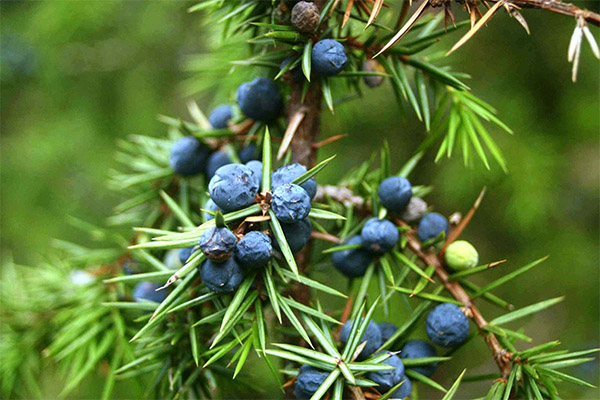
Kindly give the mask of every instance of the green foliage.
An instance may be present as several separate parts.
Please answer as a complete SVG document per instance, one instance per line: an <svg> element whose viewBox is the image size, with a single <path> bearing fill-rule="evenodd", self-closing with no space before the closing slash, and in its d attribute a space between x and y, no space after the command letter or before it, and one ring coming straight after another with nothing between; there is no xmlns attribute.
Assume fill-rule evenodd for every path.
<svg viewBox="0 0 600 400"><path fill-rule="evenodd" d="M246 120L236 108L233 124L251 122L248 131L211 130L203 113L194 103L189 108L194 123L164 116L159 119L168 126L168 136L159 138L137 135L120 143L118 170L111 171L110 186L124 198L108 221L108 230L77 223L106 247L91 249L64 242L57 243L61 255L35 269L8 264L4 269L0 294L9 311L2 314L2 349L7 361L1 368L3 396L42 395L34 379L42 361L32 349L44 347L43 355L58 363L64 384L61 396L66 396L101 365L108 366L102 397L110 399L116 380L148 381L146 396L161 398L213 398L236 392L238 396L265 395L250 372L254 353L282 386L281 374L273 362L280 358L286 375L293 376L298 364L310 364L330 374L313 398L322 398L328 391L334 399L342 399L347 391L364 390L386 399L403 383L387 393L379 393L365 373L390 368L381 363L393 353L378 354L358 363L355 359L362 348L359 340L380 307L387 320L391 299L401 298L412 312L379 350L397 351L417 327L430 307L442 301L470 308L446 285L432 279L441 266L429 265L420 250L410 243L414 230L378 203L377 185L389 175L409 176L430 145L440 140L436 160L460 147L465 163L470 165L475 153L489 170L488 152L505 172L507 163L481 120L513 133L498 118L493 108L470 93L461 74L439 65L439 55L428 50L440 37L468 24L463 22L444 31L440 16L423 18L397 47L379 59L385 72L366 73L358 67L373 51L367 47L386 43L392 30L380 22L363 31L365 19L350 13L350 22L342 29L343 13L331 9L334 1L327 1L321 16L322 34L345 40L350 50L348 68L336 78L311 80L310 54L314 38L293 31L280 16L276 2L210 0L191 7L189 11L210 11L208 18L223 26L224 54L208 61L190 61L189 69L203 74L201 81L188 82L191 93L229 85L225 73L229 70L264 68L270 76L285 77L278 69L284 58L291 56L290 68L300 66L306 79L304 96L312 85L320 85L328 109L363 95L359 80L369 75L386 77L402 110L407 102L429 133L413 157L398 171L392 171L390 148L386 143L380 153L380 168L375 167L375 156L347 173L339 186L351 192L358 203L326 195L319 197L309 216L324 242L313 240L315 259L306 269L295 257L272 210L259 203L206 222L202 211L207 199L205 177L184 178L175 176L168 166L169 148L178 137L192 135L216 148L222 144L234 150L254 140L263 147L263 192L268 192L273 168L271 133L281 136L285 130L280 123L266 124ZM480 299L502 309L502 313L481 328L481 335L497 338L510 362L510 374L492 383L487 398L558 398L557 382L594 387L582 380L558 370L588 362L594 350L579 352L553 351L556 341L522 350L520 342L532 342L520 327L513 331L502 325L539 313L563 299L559 297L507 312L511 304L490 292L529 271L544 258L507 273L480 288L467 273L450 277L472 293L470 300ZM278 240L281 250L260 273L248 273L236 293L219 295L211 292L196 276L205 256L196 250L184 265L174 267L166 261L169 250L193 246L208 227L230 224L243 234L246 224L255 224ZM335 305L320 306L324 295L347 299L348 295L310 277L321 255L353 247L336 244L360 230L368 217L388 218L396 223L402 238L396 249L372 262L363 278L351 285L350 315ZM131 285L143 280L166 282L167 298L159 304L131 302ZM464 369L447 391L439 382L412 371L406 373L414 382L445 392L443 399L455 398L465 374ZM335 331L346 318L363 319L352 327L346 347L339 345ZM301 184L336 162L332 156L319 163L293 182ZM458 361L448 356L404 361L407 366ZM313 297L307 304L287 295L302 283ZM435 253L447 238L443 235L421 246ZM123 237L114 233L114 226L136 227L134 235ZM139 269L135 275L124 275L124 264L135 260ZM74 271L92 279L81 286L71 280ZM414 185L414 196L425 197L431 187ZM371 302L370 284L378 283L379 297ZM229 74L237 84L244 74ZM24 281L17 290L7 282ZM21 319L24 310L35 318Z"/></svg>

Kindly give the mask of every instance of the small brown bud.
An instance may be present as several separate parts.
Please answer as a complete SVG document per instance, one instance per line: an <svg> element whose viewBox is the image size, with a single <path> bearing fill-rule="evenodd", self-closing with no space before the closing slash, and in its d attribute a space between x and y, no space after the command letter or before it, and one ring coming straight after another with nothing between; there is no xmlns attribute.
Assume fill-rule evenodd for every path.
<svg viewBox="0 0 600 400"><path fill-rule="evenodd" d="M362 70L368 72L384 72L384 69L381 64L377 61L369 59L364 62L362 66ZM364 76L363 78L366 85L371 88L374 88L381 85L384 80L384 76L373 75L371 76Z"/></svg>
<svg viewBox="0 0 600 400"><path fill-rule="evenodd" d="M300 1L293 7L291 15L291 23L298 31L306 33L310 33L314 31L318 24L319 20L319 9L314 3L305 1Z"/></svg>

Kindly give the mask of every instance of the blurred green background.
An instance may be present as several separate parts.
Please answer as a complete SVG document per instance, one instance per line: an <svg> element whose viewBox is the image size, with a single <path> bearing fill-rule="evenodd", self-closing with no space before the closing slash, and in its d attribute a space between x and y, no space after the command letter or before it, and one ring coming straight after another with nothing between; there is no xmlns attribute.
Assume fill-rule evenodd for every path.
<svg viewBox="0 0 600 400"><path fill-rule="evenodd" d="M130 134L163 135L166 128L155 120L157 113L187 117L181 83L187 75L180 70L185 55L203 52L205 41L199 15L186 13L189 2L154 1L18 2L0 2L2 20L1 35L1 249L4 257L12 256L19 263L33 264L51 250L53 237L76 241L79 235L65 223L69 214L99 224L109 215L118 198L106 189L105 180L114 163L115 140ZM508 258L507 268L514 268L548 254L550 259L527 276L497 290L497 294L521 306L566 293L566 301L528 321L526 329L535 336L534 344L559 337L567 349L599 347L599 158L600 107L599 66L584 43L578 83L572 84L566 54L574 20L538 11L524 11L532 31L529 37L508 15L499 15L479 35L447 60L457 70L470 73L473 92L496 107L502 120L515 131L514 137L490 127L508 161L509 175L494 166L491 171L464 168L460 157L434 165L431 153L412 176L412 182L436 186L429 200L445 216L457 210L466 212L484 185L489 193L464 236L477 246L484 262ZM378 149L386 137L391 145L394 168L398 169L424 138L424 127L411 115L403 120L388 85L368 92L363 99L338 106L335 116L324 115L323 136L346 133L350 136L324 149L320 158L336 153L344 154L321 177L321 183L332 183L342 173ZM493 371L492 362L480 363L487 354L484 344L474 346L482 357L463 356L464 363L450 366L438 375L448 383L465 366L473 372ZM565 398L598 398L598 391L565 386ZM598 383L598 362L571 371L581 377ZM217 104L210 95L196 99L205 110ZM456 34L437 47L442 50L458 38ZM501 274L500 267L484 278ZM481 393L472 385L473 395Z"/></svg>

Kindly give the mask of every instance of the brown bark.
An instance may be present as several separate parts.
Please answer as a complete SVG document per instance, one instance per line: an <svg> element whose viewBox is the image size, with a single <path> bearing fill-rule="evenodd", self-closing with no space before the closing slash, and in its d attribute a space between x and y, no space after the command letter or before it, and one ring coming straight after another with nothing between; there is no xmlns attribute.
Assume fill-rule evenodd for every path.
<svg viewBox="0 0 600 400"><path fill-rule="evenodd" d="M511 3L522 8L540 9L556 13L573 17L581 17L593 25L600 26L600 14L581 8L573 4L552 0L510 0Z"/></svg>
<svg viewBox="0 0 600 400"><path fill-rule="evenodd" d="M309 169L316 164L318 149L312 145L317 142L320 130L320 118L322 94L320 86L317 82L312 82L302 103L303 82L299 83L291 83L290 88L291 88L290 97L286 110L288 121L298 110L306 114L297 129L291 142L292 160L305 166ZM291 289L291 293L294 299L304 304L308 304L310 300L310 293L308 287L297 282ZM303 250L296 254L296 261L300 272L304 273L310 263L311 247L309 242Z"/></svg>

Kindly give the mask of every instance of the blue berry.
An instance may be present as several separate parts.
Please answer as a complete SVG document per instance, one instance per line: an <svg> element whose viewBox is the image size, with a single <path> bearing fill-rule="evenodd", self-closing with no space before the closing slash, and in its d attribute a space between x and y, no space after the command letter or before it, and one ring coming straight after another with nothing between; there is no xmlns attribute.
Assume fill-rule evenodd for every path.
<svg viewBox="0 0 600 400"><path fill-rule="evenodd" d="M212 178L217 170L221 167L233 163L229 156L225 151L216 151L210 155L207 165L206 170L206 174L208 179Z"/></svg>
<svg viewBox="0 0 600 400"><path fill-rule="evenodd" d="M171 156L169 165L173 170L176 173L183 176L190 176L198 174L202 172L206 169L207 161L209 156L210 150L196 138L189 136L180 139L173 144L171 148Z"/></svg>
<svg viewBox="0 0 600 400"><path fill-rule="evenodd" d="M228 121L232 118L233 114L233 110L231 105L220 105L212 111L209 116L209 121L211 125L214 129L226 129Z"/></svg>
<svg viewBox="0 0 600 400"><path fill-rule="evenodd" d="M262 267L272 258L273 250L270 237L262 232L256 231L251 231L244 235L237 243L235 251L235 257L239 264L246 268L255 269Z"/></svg>
<svg viewBox="0 0 600 400"><path fill-rule="evenodd" d="M185 264L195 250L195 247L187 247L189 248L185 248L179 249L178 253L179 259L182 265L186 265Z"/></svg>
<svg viewBox="0 0 600 400"><path fill-rule="evenodd" d="M293 163L281 167L272 173L271 184L273 190L279 186L288 183L292 183L292 181L306 173L307 169L302 165L297 163ZM299 186L305 189L311 200L315 197L317 189L317 185L316 181L313 177Z"/></svg>
<svg viewBox="0 0 600 400"><path fill-rule="evenodd" d="M269 122L278 117L283 106L282 97L276 84L270 79L264 77L260 77L248 82L244 83L240 85L237 91L237 101L243 113L250 118L260 121Z"/></svg>
<svg viewBox="0 0 600 400"><path fill-rule="evenodd" d="M392 394L391 398L394 399L404 399L410 395L412 391L412 386L411 382L408 378L404 377L403 378L404 383Z"/></svg>
<svg viewBox="0 0 600 400"><path fill-rule="evenodd" d="M435 238L443 232L448 233L448 222L445 217L438 213L433 212L425 215L421 220L418 226L418 236L421 241L426 241Z"/></svg>
<svg viewBox="0 0 600 400"><path fill-rule="evenodd" d="M339 270L341 273L350 278L360 277L364 275L369 265L373 260L373 255L364 248L359 248L357 249L352 249L339 251L332 253L332 262L335 268ZM362 244L362 240L360 235L355 235L348 240L345 244Z"/></svg>
<svg viewBox="0 0 600 400"><path fill-rule="evenodd" d="M216 293L227 293L235 291L240 285L243 279L243 271L232 256L224 262L219 263L208 260L200 267L200 272L201 278L207 288Z"/></svg>
<svg viewBox="0 0 600 400"><path fill-rule="evenodd" d="M292 252L297 253L306 245L310 238L312 230L312 225L309 219L304 219L292 224L280 223L287 242ZM276 249L280 250L279 244L278 244L276 239L273 244Z"/></svg>
<svg viewBox="0 0 600 400"><path fill-rule="evenodd" d="M260 152L257 152L256 146L253 144L251 144L241 149L238 154L241 163L247 164L249 161L254 160L260 160Z"/></svg>
<svg viewBox="0 0 600 400"><path fill-rule="evenodd" d="M140 302L146 300L155 302L160 303L166 298L167 294L166 290L155 291L162 286L160 283L156 283L144 281L137 284L134 289L133 294L133 298L136 302Z"/></svg>
<svg viewBox="0 0 600 400"><path fill-rule="evenodd" d="M217 212L215 211L219 210L218 206L209 198L204 207L202 207L206 210L212 211ZM214 219L214 216L208 213L204 212L203 214L206 221L208 221Z"/></svg>
<svg viewBox="0 0 600 400"><path fill-rule="evenodd" d="M382 341L385 342L391 338L394 333L398 330L398 328L395 324L391 323L382 322L378 324L380 328L382 335Z"/></svg>
<svg viewBox="0 0 600 400"><path fill-rule="evenodd" d="M367 343L357 358L358 362L367 358L377 350L382 345L382 335L379 327L374 321L369 321L365 332L359 342L359 344L366 341ZM344 324L340 334L340 339L345 345L347 342L354 322L350 320Z"/></svg>
<svg viewBox="0 0 600 400"><path fill-rule="evenodd" d="M369 72L385 72L385 70L381 64L377 61L370 59L368 59L362 63L362 71ZM368 87L373 88L380 86L384 81L384 77L379 75L367 75L362 78Z"/></svg>
<svg viewBox="0 0 600 400"><path fill-rule="evenodd" d="M464 342L467 337L469 329L469 323L467 318L458 306L450 303L445 303L437 306L428 314L426 321L426 332L431 341L439 346L450 347L454 347L459 345Z"/></svg>
<svg viewBox="0 0 600 400"><path fill-rule="evenodd" d="M291 74L294 83L299 83L303 81L304 77L302 69L297 66L292 69L287 71L288 74ZM289 57L283 60L283 61L280 65L280 70L281 70L285 67L292 61L292 57Z"/></svg>
<svg viewBox="0 0 600 400"><path fill-rule="evenodd" d="M387 220L381 220L377 218L370 218L365 224L361 232L361 237L366 248L374 253L381 254L388 252L396 245L399 239L399 234L397 229L393 223Z"/></svg>
<svg viewBox="0 0 600 400"><path fill-rule="evenodd" d="M301 400L306 400L311 398L313 394L317 391L322 384L329 375L329 372L322 371L308 365L302 365L299 370L294 391L296 399Z"/></svg>
<svg viewBox="0 0 600 400"><path fill-rule="evenodd" d="M124 262L122 266L123 272L127 275L132 275L138 273L139 268L138 267L136 261L132 259L129 259Z"/></svg>
<svg viewBox="0 0 600 400"><path fill-rule="evenodd" d="M394 369L381 371L375 371L367 373L367 378L377 384L376 389L383 394L390 390L401 381L404 375L404 366L398 355L392 355L391 357L381 363L395 367Z"/></svg>
<svg viewBox="0 0 600 400"><path fill-rule="evenodd" d="M437 355L435 348L430 344L423 340L411 340L405 344L400 354L401 357L407 359L421 358L436 357ZM438 365L437 363L420 366L411 367L409 368L425 376L430 377L435 373Z"/></svg>
<svg viewBox="0 0 600 400"><path fill-rule="evenodd" d="M221 209L226 212L234 211L252 205L259 188L258 182L251 169L241 164L229 164L219 168L209 182L209 190L210 196L214 203Z"/></svg>
<svg viewBox="0 0 600 400"><path fill-rule="evenodd" d="M216 227L211 227L202 234L199 244L202 251L207 257L210 260L217 262L222 262L228 259L232 254L237 243L237 238L229 229L224 227L220 228Z"/></svg>
<svg viewBox="0 0 600 400"><path fill-rule="evenodd" d="M261 161L251 160L245 164L254 174L254 175L258 182L259 186L259 189L262 185L262 163Z"/></svg>
<svg viewBox="0 0 600 400"><path fill-rule="evenodd" d="M378 191L379 199L384 207L391 211L398 212L402 211L407 208L412 196L412 187L409 181L402 177L394 176L386 179L379 186Z"/></svg>
<svg viewBox="0 0 600 400"><path fill-rule="evenodd" d="M347 58L344 47L342 44L332 39L324 39L317 42L313 47L311 55L311 62L312 70L319 76L325 77L337 75L343 68L347 62Z"/></svg>
<svg viewBox="0 0 600 400"><path fill-rule="evenodd" d="M272 202L271 206L278 220L284 223L294 223L307 217L311 209L310 199L306 191L300 186L293 184L285 184L275 188L272 194Z"/></svg>

